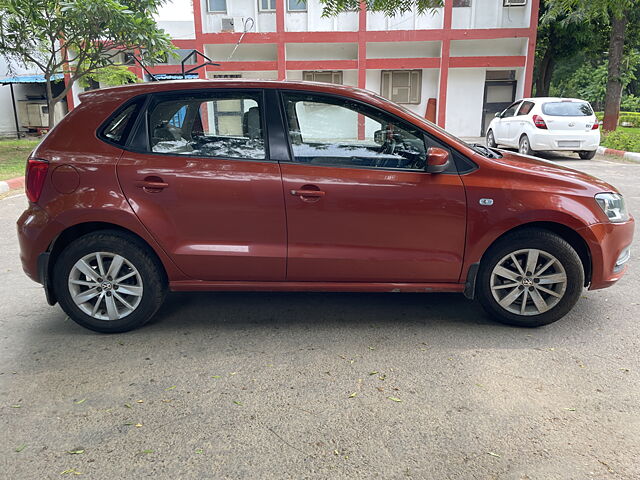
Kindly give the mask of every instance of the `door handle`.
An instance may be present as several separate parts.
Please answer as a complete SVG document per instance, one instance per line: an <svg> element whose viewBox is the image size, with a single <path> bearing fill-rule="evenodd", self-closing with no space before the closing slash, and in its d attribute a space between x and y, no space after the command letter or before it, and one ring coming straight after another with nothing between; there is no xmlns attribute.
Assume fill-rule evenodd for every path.
<svg viewBox="0 0 640 480"><path fill-rule="evenodd" d="M158 192L169 186L169 184L164 182L158 177L153 176L147 177L144 180L135 182L134 185L139 188L142 188L144 191L152 193Z"/></svg>
<svg viewBox="0 0 640 480"><path fill-rule="evenodd" d="M299 189L301 190L290 190L291 195L303 197L316 197L318 198L326 196L324 191L317 190Z"/></svg>

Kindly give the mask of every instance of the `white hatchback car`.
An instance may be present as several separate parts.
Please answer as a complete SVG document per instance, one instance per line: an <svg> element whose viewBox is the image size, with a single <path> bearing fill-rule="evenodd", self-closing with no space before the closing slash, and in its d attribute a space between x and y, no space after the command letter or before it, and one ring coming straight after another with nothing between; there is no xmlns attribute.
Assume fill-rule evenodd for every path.
<svg viewBox="0 0 640 480"><path fill-rule="evenodd" d="M567 98L544 97L546 98L526 98L515 102L503 111L496 114L486 131L486 143L488 147L495 147L499 145L518 148L520 154L533 155L541 151L572 151L578 153L581 159L593 159L600 142L599 123L589 103L583 100Z"/></svg>

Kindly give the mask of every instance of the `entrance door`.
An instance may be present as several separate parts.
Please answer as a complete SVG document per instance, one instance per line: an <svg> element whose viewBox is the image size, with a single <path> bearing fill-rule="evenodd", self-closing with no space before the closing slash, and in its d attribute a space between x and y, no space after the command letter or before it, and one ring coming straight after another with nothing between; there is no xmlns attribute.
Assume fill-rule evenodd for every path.
<svg viewBox="0 0 640 480"><path fill-rule="evenodd" d="M147 128L142 129L141 152L125 151L117 166L118 177L129 203L144 225L184 273L197 280L284 281L286 265L286 228L281 176L278 163L270 161L265 144L264 111L261 91L239 91L227 92L211 89L206 92L176 92L154 96L145 118Z"/></svg>
<svg viewBox="0 0 640 480"><path fill-rule="evenodd" d="M460 275L465 236L466 206L464 187L455 168L443 174L430 174L425 171L426 152L431 146L446 147L410 124L361 103L330 95L282 92L293 156L292 162L281 163L287 214L288 246L287 281L395 282L457 282Z"/></svg>
<svg viewBox="0 0 640 480"><path fill-rule="evenodd" d="M517 82L515 80L511 81L485 81L482 124L481 135L484 136L489 125L497 113L502 111L512 104L515 99L516 87Z"/></svg>

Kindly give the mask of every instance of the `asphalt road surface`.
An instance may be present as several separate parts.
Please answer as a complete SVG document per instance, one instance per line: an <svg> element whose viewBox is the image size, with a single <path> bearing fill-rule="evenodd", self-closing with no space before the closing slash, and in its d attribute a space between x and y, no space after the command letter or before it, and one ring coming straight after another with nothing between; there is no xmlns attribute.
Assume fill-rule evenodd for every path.
<svg viewBox="0 0 640 480"><path fill-rule="evenodd" d="M453 294L348 294L260 293L172 294L154 322L137 331L118 335L99 335L75 325L58 307L48 307L40 287L25 277L20 268L14 222L27 203L23 194L0 199L0 477L10 479L66 478L80 472L85 479L156 478L275 479L640 479L640 273L634 257L628 275L611 289L584 293L574 310L560 322L540 329L517 329L492 322L477 304ZM621 188L633 213L640 213L640 166L599 159L586 162L552 155L552 160L592 173Z"/></svg>

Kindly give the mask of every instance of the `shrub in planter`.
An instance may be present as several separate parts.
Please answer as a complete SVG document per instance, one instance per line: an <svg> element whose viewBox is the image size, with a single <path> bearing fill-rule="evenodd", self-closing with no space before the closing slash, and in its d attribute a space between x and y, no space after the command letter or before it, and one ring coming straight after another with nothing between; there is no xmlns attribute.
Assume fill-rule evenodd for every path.
<svg viewBox="0 0 640 480"><path fill-rule="evenodd" d="M604 134L601 143L605 147L623 151L636 152L640 152L640 135L635 135L632 133L626 132L622 129L610 133Z"/></svg>

